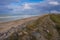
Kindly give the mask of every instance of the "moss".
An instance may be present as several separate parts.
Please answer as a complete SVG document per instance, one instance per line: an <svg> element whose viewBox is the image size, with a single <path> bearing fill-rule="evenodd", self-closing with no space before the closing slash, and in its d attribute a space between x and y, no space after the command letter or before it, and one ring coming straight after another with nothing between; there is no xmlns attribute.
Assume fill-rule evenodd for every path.
<svg viewBox="0 0 60 40"><path fill-rule="evenodd" d="M10 40L18 40L19 38L17 33L13 33L7 38Z"/></svg>
<svg viewBox="0 0 60 40"><path fill-rule="evenodd" d="M60 14L52 14L54 15L50 15L51 20L54 22L55 22L56 26L55 27L60 35Z"/></svg>
<svg viewBox="0 0 60 40"><path fill-rule="evenodd" d="M46 34L48 35L47 38L49 40L52 38L52 34L50 33Z"/></svg>
<svg viewBox="0 0 60 40"><path fill-rule="evenodd" d="M60 15L50 15L50 17L52 20L53 21L57 24L60 24Z"/></svg>
<svg viewBox="0 0 60 40"><path fill-rule="evenodd" d="M60 25L56 25L56 28L60 36Z"/></svg>
<svg viewBox="0 0 60 40"><path fill-rule="evenodd" d="M40 17L36 20L31 23L26 25L27 29L30 30L34 29L35 28L40 24L41 24L43 20L46 16L42 16L44 17Z"/></svg>
<svg viewBox="0 0 60 40"><path fill-rule="evenodd" d="M32 30L37 27L37 25L40 23L36 21L35 21L30 24L26 25L26 26L28 30Z"/></svg>

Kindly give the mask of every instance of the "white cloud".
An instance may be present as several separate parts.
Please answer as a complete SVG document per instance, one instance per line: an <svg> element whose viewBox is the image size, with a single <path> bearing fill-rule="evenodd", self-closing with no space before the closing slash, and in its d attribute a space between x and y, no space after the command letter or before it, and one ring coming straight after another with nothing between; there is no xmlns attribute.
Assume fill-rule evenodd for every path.
<svg viewBox="0 0 60 40"><path fill-rule="evenodd" d="M25 3L24 5L23 3L23 9L32 9L32 8L29 3Z"/></svg>
<svg viewBox="0 0 60 40"><path fill-rule="evenodd" d="M12 9L11 12L12 13L17 13L21 11L22 9L23 11L23 7L20 5L7 5L8 9Z"/></svg>
<svg viewBox="0 0 60 40"><path fill-rule="evenodd" d="M60 4L56 1L51 1L53 2L49 2L49 4L54 5L58 5Z"/></svg>
<svg viewBox="0 0 60 40"><path fill-rule="evenodd" d="M52 9L51 13L60 13L59 11L53 10Z"/></svg>
<svg viewBox="0 0 60 40"><path fill-rule="evenodd" d="M13 13L20 13L24 11L34 9L31 7L38 4L36 3L24 3L21 5L10 5L12 4L8 5L7 4L8 9L14 9L10 12Z"/></svg>

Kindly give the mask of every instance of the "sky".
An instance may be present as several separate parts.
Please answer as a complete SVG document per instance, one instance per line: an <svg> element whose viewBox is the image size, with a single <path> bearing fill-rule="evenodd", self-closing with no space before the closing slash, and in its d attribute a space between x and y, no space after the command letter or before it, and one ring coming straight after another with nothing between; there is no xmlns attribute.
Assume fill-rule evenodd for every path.
<svg viewBox="0 0 60 40"><path fill-rule="evenodd" d="M4 15L2 16L7 15L36 15L43 14L51 12L52 13L60 13L60 0L0 0L0 16Z"/></svg>

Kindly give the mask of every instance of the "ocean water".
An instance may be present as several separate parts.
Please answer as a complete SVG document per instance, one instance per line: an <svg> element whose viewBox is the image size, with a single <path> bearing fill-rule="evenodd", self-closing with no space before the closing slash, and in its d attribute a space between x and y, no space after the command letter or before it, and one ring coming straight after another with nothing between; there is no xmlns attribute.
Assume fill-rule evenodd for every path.
<svg viewBox="0 0 60 40"><path fill-rule="evenodd" d="M15 16L4 16L0 17L0 22L6 22L15 20L22 19L30 17L36 16L38 15L19 15Z"/></svg>

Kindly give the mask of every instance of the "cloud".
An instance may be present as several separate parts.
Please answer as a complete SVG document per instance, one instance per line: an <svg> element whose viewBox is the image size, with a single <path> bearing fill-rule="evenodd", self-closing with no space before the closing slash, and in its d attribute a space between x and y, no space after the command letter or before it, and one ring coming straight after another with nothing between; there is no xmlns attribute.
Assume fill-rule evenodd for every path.
<svg viewBox="0 0 60 40"><path fill-rule="evenodd" d="M30 5L27 3L26 3L23 5L23 9L31 9Z"/></svg>
<svg viewBox="0 0 60 40"><path fill-rule="evenodd" d="M40 7L37 7L41 9L41 12L47 13L52 11L55 10L59 12L60 10L60 5L59 0L48 0L41 2L38 6Z"/></svg>
<svg viewBox="0 0 60 40"><path fill-rule="evenodd" d="M0 5L7 5L13 2L18 2L20 0L0 0Z"/></svg>
<svg viewBox="0 0 60 40"><path fill-rule="evenodd" d="M53 2L49 2L49 4L54 5L58 5L60 4L56 1L51 1Z"/></svg>
<svg viewBox="0 0 60 40"><path fill-rule="evenodd" d="M20 2L22 1L20 0L21 1L17 0L3 0L5 1L1 0L0 1L0 13L4 13L13 14L19 14L17 15L21 14L25 14L23 15L28 14L42 14L50 12L48 11L53 12L59 12L60 10L60 0L46 0L39 2L26 2L27 1L25 0L25 2ZM24 0L23 0L23 1L24 1Z"/></svg>
<svg viewBox="0 0 60 40"><path fill-rule="evenodd" d="M52 9L51 13L60 13L59 11L53 10Z"/></svg>
<svg viewBox="0 0 60 40"><path fill-rule="evenodd" d="M8 5L7 8L9 9L13 9L9 12L16 14L29 14L33 13L33 15L36 11L37 13L37 9L35 9L34 5L38 5L35 3L24 3L21 5ZM34 7L34 8L33 9L33 7Z"/></svg>
<svg viewBox="0 0 60 40"><path fill-rule="evenodd" d="M59 2L54 0L53 1L51 0L46 0L46 1L35 3L28 3L26 2L21 4L23 5L9 5L9 8L12 9L14 9L10 12L17 14L35 14L48 13L50 11L57 10L55 11L60 11L59 7L60 8Z"/></svg>

